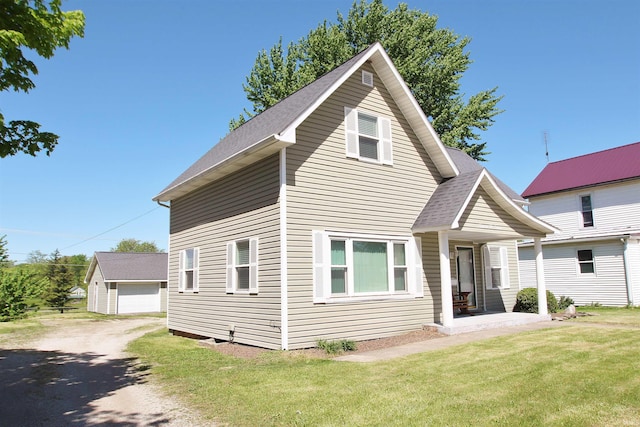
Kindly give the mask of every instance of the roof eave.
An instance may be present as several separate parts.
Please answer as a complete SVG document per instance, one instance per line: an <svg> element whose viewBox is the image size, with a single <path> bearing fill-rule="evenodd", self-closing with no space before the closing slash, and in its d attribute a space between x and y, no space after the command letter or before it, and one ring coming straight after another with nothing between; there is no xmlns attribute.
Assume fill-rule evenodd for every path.
<svg viewBox="0 0 640 427"><path fill-rule="evenodd" d="M158 202L168 202L184 195L202 186L215 181L229 174L256 162L289 146L295 143L288 138L284 138L277 135L271 135L242 151L208 168L192 178L166 190L155 196L152 200Z"/></svg>

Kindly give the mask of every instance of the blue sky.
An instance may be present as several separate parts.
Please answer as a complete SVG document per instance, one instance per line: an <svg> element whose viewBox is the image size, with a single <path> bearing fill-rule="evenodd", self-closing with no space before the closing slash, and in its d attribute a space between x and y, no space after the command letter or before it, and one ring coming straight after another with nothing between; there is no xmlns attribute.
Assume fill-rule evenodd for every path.
<svg viewBox="0 0 640 427"><path fill-rule="evenodd" d="M82 9L86 16L85 38L72 40L70 51L60 50L52 60L36 60L40 73L34 79L37 88L28 94L0 93L0 107L6 119L28 119L40 122L43 129L60 134L60 143L50 157L20 155L0 160L0 235L6 234L11 260L22 261L35 250L48 254L58 248L64 256L112 249L124 237L153 242L167 250L169 211L150 200L227 133L229 120L250 106L241 87L260 49L271 47L281 36L285 44L299 39L323 20L335 21L337 11L347 14L351 0L296 1L120 0L102 1L64 1L64 10ZM497 86L504 97L499 106L505 110L483 137L492 153L484 165L515 190L521 193L546 164L544 136L546 131L551 162L640 140L640 3L635 0L535 0L529 1L489 0L408 1L408 6L439 16L439 26L473 38L468 48L474 62L462 80L462 91L469 95ZM398 1L387 1L385 5L394 9Z"/></svg>

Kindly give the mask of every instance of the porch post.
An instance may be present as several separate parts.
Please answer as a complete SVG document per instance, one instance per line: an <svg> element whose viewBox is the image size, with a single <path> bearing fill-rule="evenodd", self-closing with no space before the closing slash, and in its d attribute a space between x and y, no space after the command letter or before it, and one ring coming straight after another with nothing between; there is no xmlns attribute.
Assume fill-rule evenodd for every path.
<svg viewBox="0 0 640 427"><path fill-rule="evenodd" d="M547 303L546 286L544 274L543 255L541 241L542 240L538 237L534 239L535 264L536 266L536 277L538 300L538 313L541 315L548 315Z"/></svg>
<svg viewBox="0 0 640 427"><path fill-rule="evenodd" d="M444 327L451 327L453 324L453 304L451 278L451 270L449 254L449 243L447 231L438 231L440 269L441 291L442 315L442 323Z"/></svg>

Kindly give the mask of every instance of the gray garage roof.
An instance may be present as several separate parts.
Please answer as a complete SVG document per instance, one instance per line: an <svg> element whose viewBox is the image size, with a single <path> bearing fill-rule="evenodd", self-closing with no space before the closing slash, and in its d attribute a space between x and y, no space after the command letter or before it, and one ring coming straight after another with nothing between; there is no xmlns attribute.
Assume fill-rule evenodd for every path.
<svg viewBox="0 0 640 427"><path fill-rule="evenodd" d="M96 252L87 273L87 279L91 276L96 267L99 267L106 282L121 281L167 281L168 258L168 254L164 253L143 253L121 252Z"/></svg>

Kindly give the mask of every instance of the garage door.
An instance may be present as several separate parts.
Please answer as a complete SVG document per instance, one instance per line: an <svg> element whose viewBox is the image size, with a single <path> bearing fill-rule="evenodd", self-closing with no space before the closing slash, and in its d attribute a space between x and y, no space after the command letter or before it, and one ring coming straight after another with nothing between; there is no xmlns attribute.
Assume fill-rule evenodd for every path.
<svg viewBox="0 0 640 427"><path fill-rule="evenodd" d="M152 312L160 312L160 304L159 283L146 283L124 284L119 283L118 286L118 314Z"/></svg>

